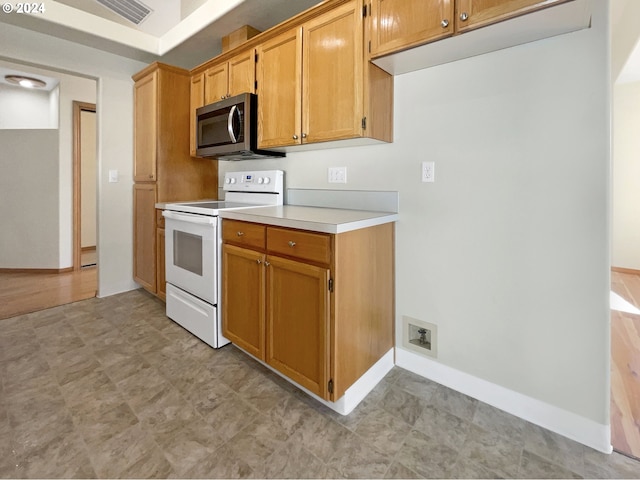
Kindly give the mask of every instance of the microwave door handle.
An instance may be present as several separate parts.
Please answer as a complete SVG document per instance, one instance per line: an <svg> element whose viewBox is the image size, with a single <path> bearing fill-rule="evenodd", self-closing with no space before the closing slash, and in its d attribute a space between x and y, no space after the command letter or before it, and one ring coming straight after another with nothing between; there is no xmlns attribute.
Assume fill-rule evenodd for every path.
<svg viewBox="0 0 640 480"><path fill-rule="evenodd" d="M229 135L232 141L232 143L237 143L237 138L235 135L233 128L233 117L235 113L237 110L237 105L233 105L230 110L228 117L228 122L227 126Z"/></svg>

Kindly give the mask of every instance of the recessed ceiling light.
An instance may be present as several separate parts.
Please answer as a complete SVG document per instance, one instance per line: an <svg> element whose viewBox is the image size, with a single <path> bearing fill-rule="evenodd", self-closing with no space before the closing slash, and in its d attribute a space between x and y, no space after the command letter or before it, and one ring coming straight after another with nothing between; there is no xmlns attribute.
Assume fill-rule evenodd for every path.
<svg viewBox="0 0 640 480"><path fill-rule="evenodd" d="M5 75L5 80L10 83L14 84L19 85L26 88L42 88L46 86L45 82L39 79L18 75Z"/></svg>

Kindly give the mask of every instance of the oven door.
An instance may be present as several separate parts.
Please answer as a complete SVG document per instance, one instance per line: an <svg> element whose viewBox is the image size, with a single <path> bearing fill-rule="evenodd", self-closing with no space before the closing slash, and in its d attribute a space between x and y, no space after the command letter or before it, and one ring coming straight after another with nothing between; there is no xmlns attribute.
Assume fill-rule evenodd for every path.
<svg viewBox="0 0 640 480"><path fill-rule="evenodd" d="M218 263L217 252L218 248L217 223L218 218L214 217L192 214L174 212L165 210L162 214L165 218L165 255L166 281L213 305L217 304L217 273Z"/></svg>

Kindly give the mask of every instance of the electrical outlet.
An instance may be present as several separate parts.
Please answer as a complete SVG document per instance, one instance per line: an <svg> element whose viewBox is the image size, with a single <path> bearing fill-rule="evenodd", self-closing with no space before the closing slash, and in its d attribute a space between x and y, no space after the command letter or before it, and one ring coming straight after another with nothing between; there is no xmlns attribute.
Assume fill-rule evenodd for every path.
<svg viewBox="0 0 640 480"><path fill-rule="evenodd" d="M435 165L433 161L422 161L422 173L421 177L423 182L435 182Z"/></svg>
<svg viewBox="0 0 640 480"><path fill-rule="evenodd" d="M347 183L347 167L328 167L328 183Z"/></svg>

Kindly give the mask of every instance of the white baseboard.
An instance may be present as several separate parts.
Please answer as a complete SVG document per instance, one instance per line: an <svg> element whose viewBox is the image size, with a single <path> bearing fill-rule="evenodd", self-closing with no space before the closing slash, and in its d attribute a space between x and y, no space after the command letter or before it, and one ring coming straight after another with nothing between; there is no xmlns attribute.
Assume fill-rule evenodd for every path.
<svg viewBox="0 0 640 480"><path fill-rule="evenodd" d="M344 395L335 402L330 402L322 398L300 385L266 363L255 357L243 349L234 344L233 346L237 348L281 377L297 387L319 402L338 413L342 415L347 415L366 397L394 366L394 349L392 348L382 357L350 387L346 390Z"/></svg>
<svg viewBox="0 0 640 480"><path fill-rule="evenodd" d="M604 425L584 417L522 394L473 376L442 364L436 361L408 351L401 348L396 348L396 365L438 383L544 428L576 441L604 453L612 453L610 425Z"/></svg>

